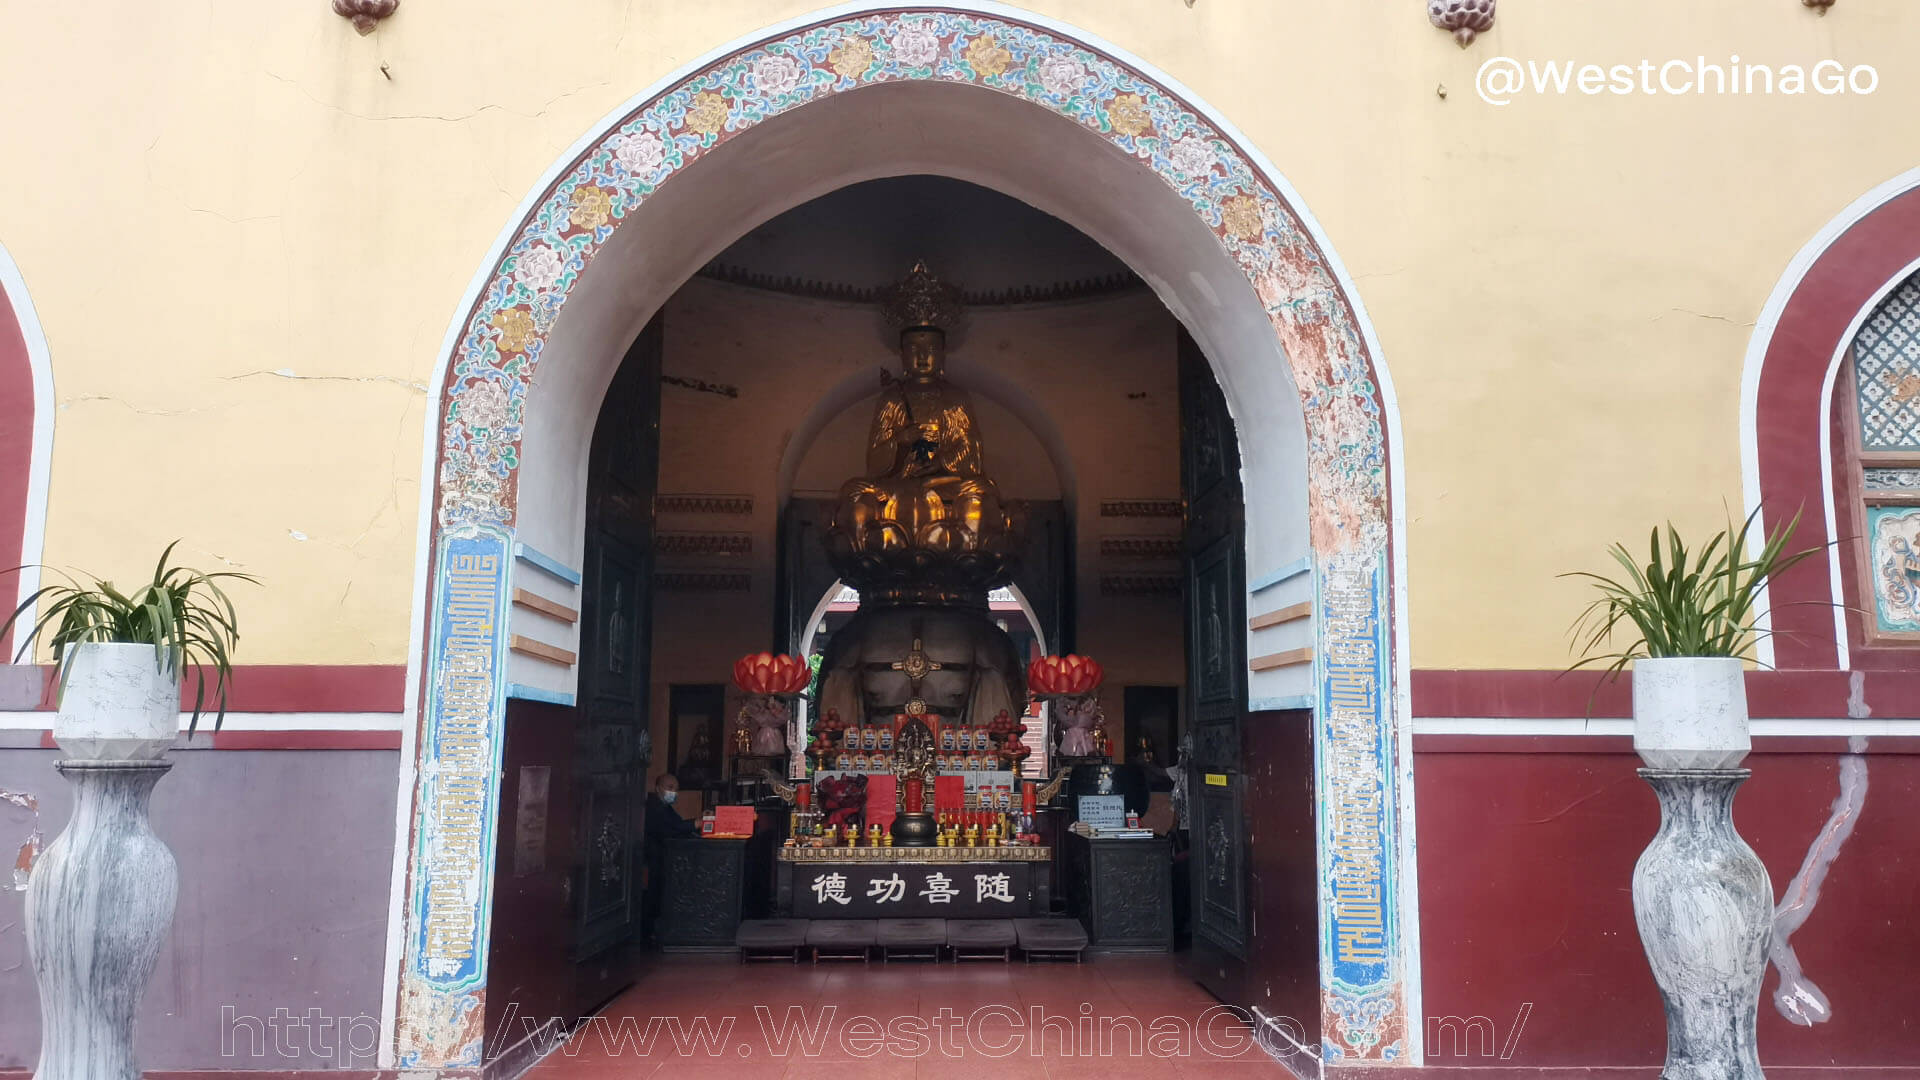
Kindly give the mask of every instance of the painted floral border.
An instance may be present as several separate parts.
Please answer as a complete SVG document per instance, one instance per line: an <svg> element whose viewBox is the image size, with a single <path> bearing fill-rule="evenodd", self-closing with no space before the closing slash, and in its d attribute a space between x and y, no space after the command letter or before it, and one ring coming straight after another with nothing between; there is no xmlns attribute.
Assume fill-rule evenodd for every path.
<svg viewBox="0 0 1920 1080"><path fill-rule="evenodd" d="M1294 212L1257 175L1237 148L1175 97L1120 63L1031 27L974 14L933 12L868 15L806 29L723 60L637 110L574 163L516 235L467 322L446 384L438 487L440 523L512 523L526 388L558 313L589 263L622 221L656 189L726 139L776 115L845 90L906 79L974 84L1040 104L1098 134L1152 169L1189 202L1246 272L1284 344L1308 415L1310 465L1318 487L1313 542L1321 553L1384 548L1387 493L1385 431L1379 393L1357 322L1318 249Z"/></svg>

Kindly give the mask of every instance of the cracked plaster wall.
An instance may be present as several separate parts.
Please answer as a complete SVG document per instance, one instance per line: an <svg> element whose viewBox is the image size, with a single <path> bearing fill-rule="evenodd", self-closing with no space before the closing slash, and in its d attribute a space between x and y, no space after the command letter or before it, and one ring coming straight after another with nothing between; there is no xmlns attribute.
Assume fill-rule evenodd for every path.
<svg viewBox="0 0 1920 1080"><path fill-rule="evenodd" d="M47 330L59 393L47 558L125 578L176 536L188 561L257 572L268 590L241 590L244 663L404 663L427 395L444 332L491 242L548 164L611 108L707 49L814 6L811 0L408 5L364 39L320 2L129 5L94 1L14 10L0 54L0 100L20 103L0 132L0 235L21 266ZM1913 164L1909 145L1873 133L1906 129L1914 93L1891 76L1868 98L1531 98L1494 110L1471 94L1474 67L1494 53L1606 63L1730 53L1782 64L1836 56L1898 72L1920 48L1920 24L1903 0L1854 0L1820 21L1791 4L1760 14L1748 0L1523 6L1467 51L1431 29L1417 5L1338 5L1246 0L1032 0L1027 7L1109 39L1181 80L1243 130L1295 186L1353 275L1381 339L1403 409L1414 665L1422 667L1549 667L1564 661L1563 630L1582 592L1553 574L1593 564L1604 543L1674 515L1682 527L1717 526L1722 500L1738 504L1737 396L1748 329L1795 250L1853 198Z"/></svg>

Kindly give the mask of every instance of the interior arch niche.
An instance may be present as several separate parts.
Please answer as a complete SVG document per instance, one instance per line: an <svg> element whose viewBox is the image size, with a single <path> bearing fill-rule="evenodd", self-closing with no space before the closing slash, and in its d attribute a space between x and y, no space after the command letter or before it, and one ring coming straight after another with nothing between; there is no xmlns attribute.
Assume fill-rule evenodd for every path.
<svg viewBox="0 0 1920 1080"><path fill-rule="evenodd" d="M482 563L564 564L582 552L587 445L593 417L627 346L676 287L755 224L843 185L922 172L988 186L1055 216L1104 245L1147 283L1207 356L1238 430L1247 508L1246 561L1253 592L1302 579L1313 610L1311 692L1254 706L1315 711L1321 996L1325 1053L1346 1063L1420 1064L1422 1055L1405 644L1392 393L1348 281L1289 191L1214 113L1112 47L997 3L963 2L934 8L844 7L726 48L635 99L557 165L480 274L447 343L422 516L421 643L409 676L419 692L396 868L396 930L391 951L393 1062L407 1068L478 1064L491 881L442 879L449 724L502 719L507 665L503 634L489 639L492 712L477 714L473 688L451 682L449 599L475 596L462 572ZM644 132L671 136L670 156L634 155L642 180L609 163ZM499 806L498 775L474 771L475 811L492 822ZM501 625L509 620L505 582L486 579ZM477 866L490 865L494 838L487 836Z"/></svg>
<svg viewBox="0 0 1920 1080"><path fill-rule="evenodd" d="M755 225L825 193L864 180L921 173L952 177L995 189L1043 210L1098 240L1145 279L1209 357L1218 358L1215 370L1241 433L1243 468L1249 490L1264 493L1248 510L1248 567L1253 577L1292 562L1309 552L1306 436L1291 365L1246 274L1187 204L1158 177L1058 117L1022 101L970 87L904 81L853 91L812 103L790 117L735 135L700 159L698 184L662 184L594 255L591 272L581 274L546 342L525 402L516 526L527 545L566 557L583 549L586 452L591 430L576 418L593 415L629 344L677 287Z"/></svg>

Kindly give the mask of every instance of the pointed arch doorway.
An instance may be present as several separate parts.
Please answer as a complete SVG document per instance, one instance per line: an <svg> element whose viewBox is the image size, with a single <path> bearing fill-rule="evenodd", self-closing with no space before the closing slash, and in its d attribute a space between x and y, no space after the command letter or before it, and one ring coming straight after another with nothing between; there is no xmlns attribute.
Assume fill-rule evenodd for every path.
<svg viewBox="0 0 1920 1080"><path fill-rule="evenodd" d="M1207 358L1235 427L1247 510L1241 554L1248 580L1232 600L1254 616L1227 631L1247 635L1246 710L1312 710L1314 735L1321 1031L1328 1064L1416 1064L1421 1060L1417 915L1412 863L1411 779L1395 409L1378 351L1349 282L1290 189L1222 119L1145 64L1071 29L995 3L923 8L852 4L774 28L712 54L623 106L558 163L497 244L446 339L427 449L410 698L387 979L393 1066L477 1069L481 1056L502 721L507 695L570 704L577 680L567 648L542 657L524 651L552 614L516 601L516 584L538 583L563 597L578 586L591 423L627 347L674 288L746 229L808 199L860 180L910 173L944 175L994 188L1058 217L1101 242L1151 285ZM1283 623L1307 642L1265 653ZM1258 623L1288 608L1303 616Z"/></svg>

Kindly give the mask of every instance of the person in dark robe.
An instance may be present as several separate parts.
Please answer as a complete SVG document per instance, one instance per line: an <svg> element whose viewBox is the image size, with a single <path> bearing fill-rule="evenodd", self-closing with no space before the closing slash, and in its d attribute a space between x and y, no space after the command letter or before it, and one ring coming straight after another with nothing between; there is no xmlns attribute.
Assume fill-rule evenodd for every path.
<svg viewBox="0 0 1920 1080"><path fill-rule="evenodd" d="M647 796L644 815L644 844L643 855L648 872L642 910L642 935L649 940L653 935L664 889L669 886L664 873L666 840L693 837L698 833L695 824L680 815L674 806L679 794L679 782L672 773L664 773L654 781L653 789Z"/></svg>

